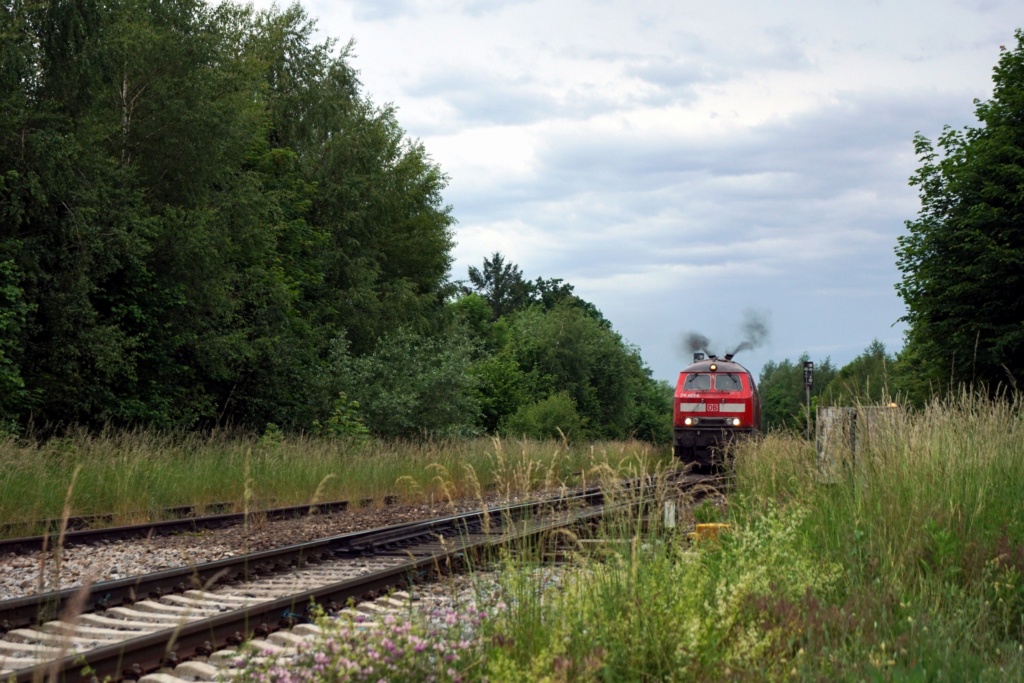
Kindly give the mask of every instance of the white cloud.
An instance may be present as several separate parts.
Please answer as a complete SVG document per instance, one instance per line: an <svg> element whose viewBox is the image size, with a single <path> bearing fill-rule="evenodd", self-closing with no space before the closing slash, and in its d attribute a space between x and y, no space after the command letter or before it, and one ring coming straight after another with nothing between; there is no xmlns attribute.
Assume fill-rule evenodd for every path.
<svg viewBox="0 0 1024 683"><path fill-rule="evenodd" d="M357 39L355 64L367 92L377 101L396 103L400 121L452 178L446 197L459 221L453 278L498 250L520 265L528 277L562 277L603 310L625 337L638 344L657 375L668 380L682 360L676 341L689 328L727 339L748 307L771 312L774 329L767 345L745 359L755 370L767 359L794 358L804 350L845 363L877 337L891 347L899 347L903 307L893 288L899 277L893 251L904 222L917 212L916 190L906 185L917 164L911 145L915 130L934 137L945 123L957 127L974 123L972 99L989 97L993 66L1021 20L1017 3L956 0L881 0L846 4L799 1L785 4L738 0L732 3L644 0L346 0L308 5L325 35Z"/></svg>

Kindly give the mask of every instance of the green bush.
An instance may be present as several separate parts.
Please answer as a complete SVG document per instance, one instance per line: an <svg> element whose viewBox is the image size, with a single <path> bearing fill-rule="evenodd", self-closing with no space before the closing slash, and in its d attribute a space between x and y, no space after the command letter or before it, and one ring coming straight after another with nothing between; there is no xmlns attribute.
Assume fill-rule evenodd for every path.
<svg viewBox="0 0 1024 683"><path fill-rule="evenodd" d="M334 404L334 411L324 424L314 420L313 433L319 436L325 436L333 438L345 438L360 442L365 441L371 433L362 420L359 403L355 401L350 401L344 392L340 392Z"/></svg>
<svg viewBox="0 0 1024 683"><path fill-rule="evenodd" d="M401 329L384 336L372 354L352 360L347 396L358 402L360 418L375 435L386 437L459 436L471 435L476 432L480 410L474 377L469 371L472 361L472 344L464 337L457 334L436 338L419 335L408 329Z"/></svg>
<svg viewBox="0 0 1024 683"><path fill-rule="evenodd" d="M583 437L584 421L577 412L575 401L565 392L559 392L545 399L521 407L504 422L503 432L509 435L524 436L537 439Z"/></svg>

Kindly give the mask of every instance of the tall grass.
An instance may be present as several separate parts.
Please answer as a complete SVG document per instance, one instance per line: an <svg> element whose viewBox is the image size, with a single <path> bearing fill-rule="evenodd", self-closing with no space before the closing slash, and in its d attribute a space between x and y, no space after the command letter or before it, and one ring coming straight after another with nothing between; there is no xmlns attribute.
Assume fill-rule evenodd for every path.
<svg viewBox="0 0 1024 683"><path fill-rule="evenodd" d="M67 502L73 515L113 513L115 523L150 520L162 509L181 505L206 506L228 502L236 511L337 500L361 501L396 496L405 501L444 504L458 498L479 498L491 492L511 497L542 488L577 485L595 458L614 462L664 458L668 455L640 442L571 445L555 442L489 440L406 442L354 442L306 437L269 436L254 438L227 434L181 435L136 431L94 435L80 434L39 444L9 439L0 442L0 520L14 526L11 534L31 531L16 525L61 516ZM79 471L70 501L65 500L75 470Z"/></svg>
<svg viewBox="0 0 1024 683"><path fill-rule="evenodd" d="M665 482L665 459L622 445L566 450L565 445L506 442L416 446L401 451L414 466L389 468L397 447L377 445L345 454L346 466L370 459L387 474L364 474L365 481L399 481L409 495L444 497L494 488L510 498L530 486L557 487L568 481L603 481L619 502L636 495L612 487L619 476L645 476L657 502L645 510L625 505L590 537L558 536L575 553L571 563L552 569L544 545L516 547L502 563L496 610L477 626L480 637L472 640L473 668L457 674L459 680L635 681L783 681L992 681L1024 680L1024 407L1016 397L993 401L966 392L920 410L863 410L856 457L823 472L812 443L779 433L742 444L735 455L736 486L724 508L689 508L675 528L662 524L661 505L676 496ZM686 532L696 516L705 519L713 513L732 528L717 539L691 544ZM270 453L263 444L252 453Z"/></svg>
<svg viewBox="0 0 1024 683"><path fill-rule="evenodd" d="M859 435L856 459L847 462L824 484L810 444L774 436L737 459L741 498L752 508L769 501L798 503L815 511L807 530L824 553L832 555L855 552L858 581L883 576L892 583L912 589L941 575L980 575L986 562L995 559L1011 545L1024 543L1024 419L1019 400L992 401L964 392L950 401L934 402L918 413L898 409L874 411Z"/></svg>
<svg viewBox="0 0 1024 683"><path fill-rule="evenodd" d="M618 681L635 680L705 681L820 680L931 681L1023 680L1024 676L1024 423L1018 399L993 401L966 393L918 411L864 409L856 459L823 474L812 443L779 433L744 444L736 455L737 485L723 514L732 529L718 540L691 546L685 534L658 526L656 514L645 525L630 517L605 525L603 549L556 575L518 558L502 571L507 609L488 622L488 680Z"/></svg>

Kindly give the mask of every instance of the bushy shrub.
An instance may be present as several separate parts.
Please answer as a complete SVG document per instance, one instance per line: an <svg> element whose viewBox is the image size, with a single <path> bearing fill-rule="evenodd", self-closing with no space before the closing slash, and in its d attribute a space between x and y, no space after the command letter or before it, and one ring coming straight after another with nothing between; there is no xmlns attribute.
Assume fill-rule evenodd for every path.
<svg viewBox="0 0 1024 683"><path fill-rule="evenodd" d="M497 431L502 421L513 414L529 399L529 379L509 352L504 352L486 356L475 363L470 370L477 380L477 395L481 411L482 426L487 433L493 434Z"/></svg>
<svg viewBox="0 0 1024 683"><path fill-rule="evenodd" d="M538 439L583 437L584 421L577 412L575 401L565 392L559 392L545 399L522 406L513 414L506 419L502 431L507 434Z"/></svg>
<svg viewBox="0 0 1024 683"><path fill-rule="evenodd" d="M373 433L387 437L411 437L427 435L450 436L473 434L477 428L479 410L474 377L469 371L472 360L472 344L465 337L455 334L438 338L425 337L408 330L399 330L383 338L372 354L352 360L347 394L359 403L362 418Z"/></svg>
<svg viewBox="0 0 1024 683"><path fill-rule="evenodd" d="M359 442L365 441L368 437L370 432L364 423L360 411L359 402L349 400L345 392L340 392L334 404L334 411L323 424L314 420L313 429L314 434L335 438L341 438Z"/></svg>

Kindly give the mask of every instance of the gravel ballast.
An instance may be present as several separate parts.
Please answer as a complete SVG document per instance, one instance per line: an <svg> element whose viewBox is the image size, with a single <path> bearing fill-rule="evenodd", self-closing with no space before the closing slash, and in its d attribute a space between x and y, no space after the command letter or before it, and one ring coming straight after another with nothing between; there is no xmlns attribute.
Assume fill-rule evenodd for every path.
<svg viewBox="0 0 1024 683"><path fill-rule="evenodd" d="M484 501L474 497L443 504L400 504L362 507L334 513L248 525L241 524L223 529L70 547L18 555L9 553L0 556L0 600L14 599L49 591L75 587L87 582L101 582L215 561L226 558L352 532L479 509Z"/></svg>

